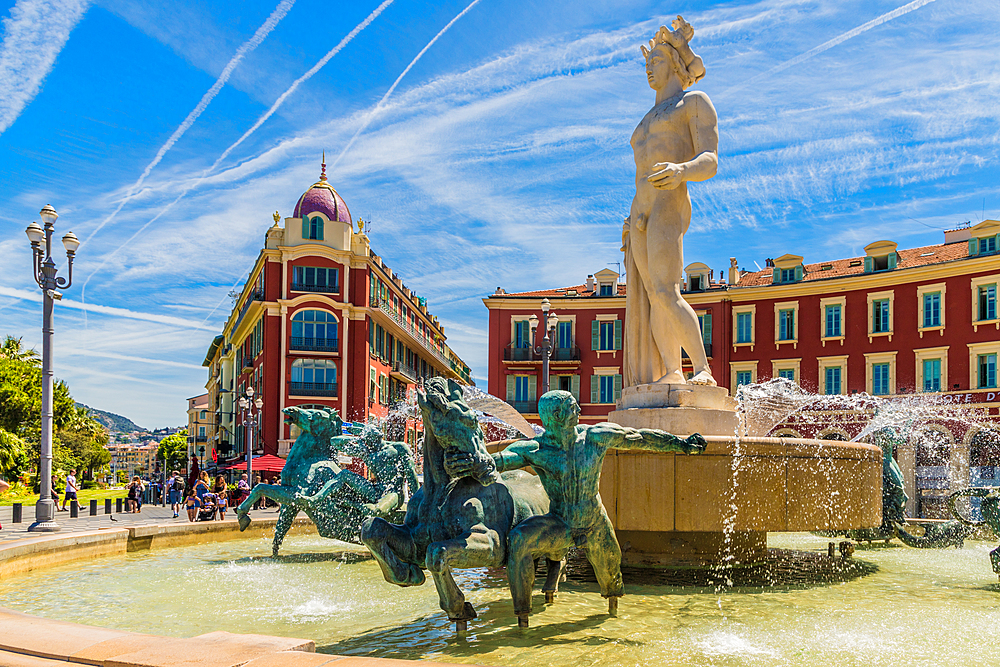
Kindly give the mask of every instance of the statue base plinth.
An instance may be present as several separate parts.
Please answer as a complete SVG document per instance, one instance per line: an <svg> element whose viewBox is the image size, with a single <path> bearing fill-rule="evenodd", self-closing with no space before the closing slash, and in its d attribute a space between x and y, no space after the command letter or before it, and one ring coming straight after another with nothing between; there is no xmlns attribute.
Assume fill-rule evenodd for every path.
<svg viewBox="0 0 1000 667"><path fill-rule="evenodd" d="M692 434L736 436L739 423L735 410L735 402L723 387L687 384L647 384L624 388L615 410L608 415L608 421L633 428L657 428L679 436L687 436Z"/></svg>
<svg viewBox="0 0 1000 667"><path fill-rule="evenodd" d="M707 449L699 455L661 454L642 451L608 451L602 472L600 493L624 551L624 563L635 566L675 568L726 567L759 563L766 559L766 532L821 530L880 525L881 521L881 449L872 445L802 439L737 436L742 430L735 403L724 388L696 385L643 385L624 389L616 410L609 413L607 421L634 428L657 428L682 437L698 432L707 438Z"/></svg>

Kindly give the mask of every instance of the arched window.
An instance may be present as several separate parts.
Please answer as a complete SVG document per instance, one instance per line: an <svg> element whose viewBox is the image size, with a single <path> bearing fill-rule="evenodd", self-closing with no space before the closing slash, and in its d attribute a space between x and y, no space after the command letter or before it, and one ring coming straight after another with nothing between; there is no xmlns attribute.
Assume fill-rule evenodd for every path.
<svg viewBox="0 0 1000 667"><path fill-rule="evenodd" d="M337 396L337 369L334 359L298 359L292 363L291 393L295 395L312 396Z"/></svg>
<svg viewBox="0 0 1000 667"><path fill-rule="evenodd" d="M311 217L303 216L302 221L302 235L304 240L324 240L324 222L322 218L318 216Z"/></svg>
<svg viewBox="0 0 1000 667"><path fill-rule="evenodd" d="M292 318L291 349L296 350L302 350L334 352L338 351L338 323L336 317L331 313L320 310L298 310Z"/></svg>

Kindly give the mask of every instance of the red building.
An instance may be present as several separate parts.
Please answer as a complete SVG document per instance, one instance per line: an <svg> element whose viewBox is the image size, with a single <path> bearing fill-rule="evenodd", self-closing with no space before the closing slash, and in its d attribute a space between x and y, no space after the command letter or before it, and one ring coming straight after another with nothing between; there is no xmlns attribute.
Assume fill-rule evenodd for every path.
<svg viewBox="0 0 1000 667"><path fill-rule="evenodd" d="M470 369L447 345L443 326L428 309L426 300L410 290L371 248L361 220L356 228L345 201L327 181L325 173L298 200L291 215L282 222L278 213L222 332L210 345L204 364L209 370L209 404L216 417L209 444L225 459L245 457L245 431L233 404L250 386L265 404L253 440L255 453L285 455L297 433L283 422L281 410L291 405L336 408L346 422L388 417L392 406L406 397L420 379L443 374L465 384L472 383ZM391 437L416 443L417 425L410 420L388 425Z"/></svg>
<svg viewBox="0 0 1000 667"><path fill-rule="evenodd" d="M791 253L770 261L765 271L739 271L734 257L726 279L699 262L686 267L684 296L699 315L706 349L716 382L734 392L737 386L782 376L817 394L869 394L879 396L921 393L940 394L940 401L957 408L965 405L967 417L928 427L911 451L900 453L900 464L909 475L913 503L921 492L970 482L1000 481L1000 455L995 428L1000 422L996 364L1000 351L1000 314L997 309L997 288L1000 282L1000 221L986 221L978 225L946 232L944 244L901 250L892 241L877 241L866 246L866 256L814 263ZM618 285L616 272L607 270L589 277L585 284L566 288L509 294L501 290L483 300L490 312L489 392L515 404L529 420L537 421L536 403L540 385L540 360L529 347L528 315L539 312L542 299L549 298L560 332L551 372L551 388L570 388L580 398L584 421L600 421L613 408L621 390L621 323L624 319L625 285ZM865 421L813 415L793 417L773 432L778 435L815 436L848 439L857 436ZM949 452L951 467L942 462L943 451Z"/></svg>

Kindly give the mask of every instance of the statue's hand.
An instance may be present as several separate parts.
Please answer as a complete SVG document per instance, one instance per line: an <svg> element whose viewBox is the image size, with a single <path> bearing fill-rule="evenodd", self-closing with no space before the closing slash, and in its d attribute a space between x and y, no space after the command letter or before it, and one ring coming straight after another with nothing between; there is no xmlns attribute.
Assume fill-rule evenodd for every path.
<svg viewBox="0 0 1000 667"><path fill-rule="evenodd" d="M706 448L707 442L703 436L697 433L695 433L685 439L683 447L686 454L698 454L704 452Z"/></svg>
<svg viewBox="0 0 1000 667"><path fill-rule="evenodd" d="M473 475L475 465L475 459L473 455L468 453L453 450L444 453L444 468L449 477L454 478L459 478Z"/></svg>
<svg viewBox="0 0 1000 667"><path fill-rule="evenodd" d="M672 190L679 186L684 180L685 169L683 165L667 162L654 164L654 171L646 178L656 189Z"/></svg>

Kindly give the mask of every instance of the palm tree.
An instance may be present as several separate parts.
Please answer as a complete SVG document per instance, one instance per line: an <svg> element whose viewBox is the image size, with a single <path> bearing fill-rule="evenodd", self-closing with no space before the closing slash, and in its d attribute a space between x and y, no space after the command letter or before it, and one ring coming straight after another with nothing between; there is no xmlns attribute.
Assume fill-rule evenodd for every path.
<svg viewBox="0 0 1000 667"><path fill-rule="evenodd" d="M9 360L20 361L36 366L40 365L41 360L37 352L33 349L23 349L22 344L22 338L16 338L8 334L0 346L0 358L11 359Z"/></svg>

